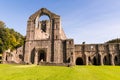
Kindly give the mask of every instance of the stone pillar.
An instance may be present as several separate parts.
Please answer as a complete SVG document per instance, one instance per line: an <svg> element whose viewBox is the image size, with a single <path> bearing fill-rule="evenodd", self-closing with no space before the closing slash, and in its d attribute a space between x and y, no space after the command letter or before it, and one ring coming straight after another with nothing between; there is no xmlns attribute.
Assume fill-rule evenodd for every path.
<svg viewBox="0 0 120 80"><path fill-rule="evenodd" d="M100 53L100 64L103 65L104 65L103 60L104 56L102 55L101 54L103 53Z"/></svg>
<svg viewBox="0 0 120 80"><path fill-rule="evenodd" d="M70 64L74 64L73 59L73 54L71 54L70 59Z"/></svg>
<svg viewBox="0 0 120 80"><path fill-rule="evenodd" d="M88 60L88 56L86 54L88 53L85 53L85 64L88 65L89 61Z"/></svg>
<svg viewBox="0 0 120 80"><path fill-rule="evenodd" d="M114 61L114 57L111 53L111 58L110 62L111 60L111 65L115 65Z"/></svg>
<svg viewBox="0 0 120 80"><path fill-rule="evenodd" d="M76 64L75 53L73 53L73 65L75 65Z"/></svg>
<svg viewBox="0 0 120 80"><path fill-rule="evenodd" d="M34 64L36 64L37 66L38 62L38 51L35 51L35 53Z"/></svg>
<svg viewBox="0 0 120 80"><path fill-rule="evenodd" d="M2 63L6 63L6 58L7 56L5 51L2 55Z"/></svg>
<svg viewBox="0 0 120 80"><path fill-rule="evenodd" d="M89 65L88 56L86 56L86 65Z"/></svg>
<svg viewBox="0 0 120 80"><path fill-rule="evenodd" d="M102 57L101 55L100 60L101 65L104 65L103 60L103 55Z"/></svg>

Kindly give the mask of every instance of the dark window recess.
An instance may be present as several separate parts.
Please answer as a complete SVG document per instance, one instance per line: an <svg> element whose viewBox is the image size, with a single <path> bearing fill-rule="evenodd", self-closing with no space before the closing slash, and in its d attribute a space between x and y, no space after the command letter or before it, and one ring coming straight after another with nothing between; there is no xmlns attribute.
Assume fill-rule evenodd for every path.
<svg viewBox="0 0 120 80"><path fill-rule="evenodd" d="M2 58L3 57L0 57L0 61Z"/></svg>
<svg viewBox="0 0 120 80"><path fill-rule="evenodd" d="M58 36L56 36L56 39L58 39Z"/></svg>
<svg viewBox="0 0 120 80"><path fill-rule="evenodd" d="M91 61L91 59L92 58L88 57L88 60Z"/></svg>
<svg viewBox="0 0 120 80"><path fill-rule="evenodd" d="M115 61L118 61L118 59L116 55L115 57Z"/></svg>
<svg viewBox="0 0 120 80"><path fill-rule="evenodd" d="M69 44L72 44L72 41L69 41Z"/></svg>
<svg viewBox="0 0 120 80"><path fill-rule="evenodd" d="M77 58L76 61L76 65L83 65L83 59L81 58Z"/></svg>
<svg viewBox="0 0 120 80"><path fill-rule="evenodd" d="M41 29L42 31L46 32L46 23L44 22L42 22Z"/></svg>

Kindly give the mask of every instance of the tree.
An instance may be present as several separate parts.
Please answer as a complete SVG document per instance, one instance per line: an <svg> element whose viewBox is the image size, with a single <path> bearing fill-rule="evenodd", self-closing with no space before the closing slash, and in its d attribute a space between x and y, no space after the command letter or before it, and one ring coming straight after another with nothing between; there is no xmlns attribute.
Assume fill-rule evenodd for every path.
<svg viewBox="0 0 120 80"><path fill-rule="evenodd" d="M5 23L2 21L0 21L0 28L4 28L5 27Z"/></svg>
<svg viewBox="0 0 120 80"><path fill-rule="evenodd" d="M106 42L107 43L120 43L120 39L118 37L117 39L113 39Z"/></svg>
<svg viewBox="0 0 120 80"><path fill-rule="evenodd" d="M3 53L5 50L10 49L12 50L23 45L24 43L24 36L23 36L19 33L15 31L13 30L15 29L12 29L6 28L5 23L1 21L0 22L0 53Z"/></svg>

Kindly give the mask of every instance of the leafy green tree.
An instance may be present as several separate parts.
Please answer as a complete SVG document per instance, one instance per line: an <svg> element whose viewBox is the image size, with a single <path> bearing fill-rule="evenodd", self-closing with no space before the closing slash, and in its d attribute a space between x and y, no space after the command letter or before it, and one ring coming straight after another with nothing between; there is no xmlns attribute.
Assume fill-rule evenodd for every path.
<svg viewBox="0 0 120 80"><path fill-rule="evenodd" d="M21 46L24 44L24 36L23 36L19 33L15 31L13 30L15 29L12 29L6 28L5 23L1 21L0 22L0 53L4 53L2 52L8 49L11 49L12 50Z"/></svg>

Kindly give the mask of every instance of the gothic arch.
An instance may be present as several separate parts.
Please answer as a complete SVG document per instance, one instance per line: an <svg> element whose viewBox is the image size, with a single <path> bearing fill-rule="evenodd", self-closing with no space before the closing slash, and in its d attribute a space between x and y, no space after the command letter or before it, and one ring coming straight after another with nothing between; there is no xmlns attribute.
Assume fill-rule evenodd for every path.
<svg viewBox="0 0 120 80"><path fill-rule="evenodd" d="M91 57L89 55L88 59L90 63L91 61Z"/></svg>
<svg viewBox="0 0 120 80"><path fill-rule="evenodd" d="M43 15L39 17L39 21L50 20L49 16L45 15Z"/></svg>
<svg viewBox="0 0 120 80"><path fill-rule="evenodd" d="M80 57L79 56L76 60L76 65L84 65L83 59Z"/></svg>
<svg viewBox="0 0 120 80"><path fill-rule="evenodd" d="M98 52L93 58L92 60L92 64L95 65L101 65L101 56Z"/></svg>
<svg viewBox="0 0 120 80"><path fill-rule="evenodd" d="M97 65L97 60L95 56L93 59L93 65Z"/></svg>
<svg viewBox="0 0 120 80"><path fill-rule="evenodd" d="M30 60L32 64L34 64L35 56L35 49L33 49L31 53L31 57Z"/></svg>
<svg viewBox="0 0 120 80"><path fill-rule="evenodd" d="M98 65L101 65L101 55L99 53L97 57L99 58L97 58L98 60Z"/></svg>
<svg viewBox="0 0 120 80"><path fill-rule="evenodd" d="M69 64L70 62L70 56L67 61Z"/></svg>
<svg viewBox="0 0 120 80"><path fill-rule="evenodd" d="M120 64L118 62L118 57L117 54L114 58L114 64L116 65Z"/></svg>
<svg viewBox="0 0 120 80"><path fill-rule="evenodd" d="M38 53L38 63L41 62L45 62L46 60L46 52L44 50L40 50Z"/></svg>
<svg viewBox="0 0 120 80"><path fill-rule="evenodd" d="M112 59L113 55L112 54L108 54L108 57L109 63L107 64L112 65Z"/></svg>
<svg viewBox="0 0 120 80"><path fill-rule="evenodd" d="M109 65L108 64L107 56L104 56L103 61L104 66L105 65Z"/></svg>
<svg viewBox="0 0 120 80"><path fill-rule="evenodd" d="M60 18L60 16L55 14L51 12L45 8L43 8L39 10L34 14L29 17L30 22L31 21L35 21L37 17L39 17L43 15L47 15L50 19L51 20L55 18Z"/></svg>

